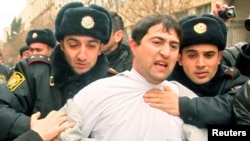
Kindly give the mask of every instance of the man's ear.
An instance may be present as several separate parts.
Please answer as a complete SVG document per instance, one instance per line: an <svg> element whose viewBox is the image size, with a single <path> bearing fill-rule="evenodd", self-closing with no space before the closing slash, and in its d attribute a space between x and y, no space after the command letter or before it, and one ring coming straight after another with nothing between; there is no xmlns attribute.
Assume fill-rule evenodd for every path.
<svg viewBox="0 0 250 141"><path fill-rule="evenodd" d="M102 54L102 50L104 46L104 44L102 42L100 45L99 54L97 55L101 55Z"/></svg>
<svg viewBox="0 0 250 141"><path fill-rule="evenodd" d="M114 41L117 43L121 41L123 39L124 33L122 30L119 30L115 32L114 35Z"/></svg>
<svg viewBox="0 0 250 141"><path fill-rule="evenodd" d="M49 52L52 53L53 49L54 48L49 47Z"/></svg>
<svg viewBox="0 0 250 141"><path fill-rule="evenodd" d="M134 56L137 48L137 44L136 41L135 41L132 39L129 40L129 45L131 50L133 54Z"/></svg>
<svg viewBox="0 0 250 141"><path fill-rule="evenodd" d="M218 62L219 65L221 62L222 57L223 53L223 51L219 51Z"/></svg>
<svg viewBox="0 0 250 141"><path fill-rule="evenodd" d="M59 42L60 46L60 48L63 52L64 50L63 41L61 41Z"/></svg>
<svg viewBox="0 0 250 141"><path fill-rule="evenodd" d="M179 53L178 58L178 63L181 67L182 65L182 57L181 53Z"/></svg>

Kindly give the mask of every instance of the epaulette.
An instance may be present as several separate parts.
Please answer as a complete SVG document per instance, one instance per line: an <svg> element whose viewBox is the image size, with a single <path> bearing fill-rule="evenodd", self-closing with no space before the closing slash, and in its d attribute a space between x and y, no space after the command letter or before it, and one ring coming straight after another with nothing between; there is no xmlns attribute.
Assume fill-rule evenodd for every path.
<svg viewBox="0 0 250 141"><path fill-rule="evenodd" d="M232 80L233 79L234 79L240 76L241 74L239 70L237 68L233 67L228 67L230 68L226 68L224 71L224 74L230 76Z"/></svg>
<svg viewBox="0 0 250 141"><path fill-rule="evenodd" d="M50 64L50 57L44 55L40 55L36 54L37 55L33 55L29 57L27 61L28 61L28 65L30 65L34 63L41 62L43 63Z"/></svg>
<svg viewBox="0 0 250 141"><path fill-rule="evenodd" d="M118 74L118 72L114 69L110 67L108 71L108 73L114 75Z"/></svg>

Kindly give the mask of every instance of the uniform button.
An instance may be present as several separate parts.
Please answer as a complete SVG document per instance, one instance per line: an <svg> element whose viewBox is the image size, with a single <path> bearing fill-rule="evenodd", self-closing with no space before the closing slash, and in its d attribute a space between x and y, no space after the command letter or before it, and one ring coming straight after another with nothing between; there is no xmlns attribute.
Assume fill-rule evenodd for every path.
<svg viewBox="0 0 250 141"><path fill-rule="evenodd" d="M191 121L192 119L192 117L190 117L187 119Z"/></svg>
<svg viewBox="0 0 250 141"><path fill-rule="evenodd" d="M71 93L73 92L69 92L69 95L73 94Z"/></svg>

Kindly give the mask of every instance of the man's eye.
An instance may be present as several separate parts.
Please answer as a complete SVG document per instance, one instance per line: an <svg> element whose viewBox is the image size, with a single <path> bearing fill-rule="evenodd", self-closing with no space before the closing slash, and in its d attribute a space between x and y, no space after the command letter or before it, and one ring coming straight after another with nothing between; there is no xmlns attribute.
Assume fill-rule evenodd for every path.
<svg viewBox="0 0 250 141"><path fill-rule="evenodd" d="M68 45L73 48L78 46L75 44L70 44L72 45Z"/></svg>
<svg viewBox="0 0 250 141"><path fill-rule="evenodd" d="M92 44L88 44L88 47L91 48L95 48L99 45L93 43Z"/></svg>
<svg viewBox="0 0 250 141"><path fill-rule="evenodd" d="M94 48L96 46L94 45L89 45L90 48Z"/></svg>
<svg viewBox="0 0 250 141"><path fill-rule="evenodd" d="M210 58L214 56L214 54L213 53L209 53L205 55L207 56L205 57Z"/></svg>
<svg viewBox="0 0 250 141"><path fill-rule="evenodd" d="M153 41L154 44L160 44L162 42L158 41Z"/></svg>
<svg viewBox="0 0 250 141"><path fill-rule="evenodd" d="M180 47L176 45L171 45L171 48L176 49L178 49Z"/></svg>
<svg viewBox="0 0 250 141"><path fill-rule="evenodd" d="M188 57L190 58L194 58L195 56L195 54L189 54Z"/></svg>

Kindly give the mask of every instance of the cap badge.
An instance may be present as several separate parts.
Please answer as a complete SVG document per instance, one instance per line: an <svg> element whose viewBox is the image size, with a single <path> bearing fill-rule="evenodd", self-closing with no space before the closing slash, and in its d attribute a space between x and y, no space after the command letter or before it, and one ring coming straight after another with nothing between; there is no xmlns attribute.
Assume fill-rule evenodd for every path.
<svg viewBox="0 0 250 141"><path fill-rule="evenodd" d="M32 38L36 38L38 36L37 33L34 32L32 35Z"/></svg>
<svg viewBox="0 0 250 141"><path fill-rule="evenodd" d="M84 28L89 29L93 28L95 23L92 17L90 16L86 16L82 18L81 23L81 24Z"/></svg>
<svg viewBox="0 0 250 141"><path fill-rule="evenodd" d="M205 33L207 30L207 25L203 23L199 23L195 25L194 26L194 31L199 34Z"/></svg>

